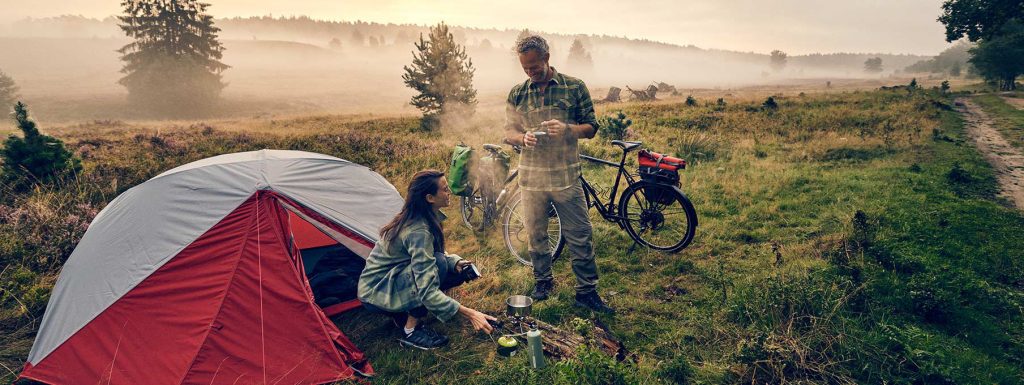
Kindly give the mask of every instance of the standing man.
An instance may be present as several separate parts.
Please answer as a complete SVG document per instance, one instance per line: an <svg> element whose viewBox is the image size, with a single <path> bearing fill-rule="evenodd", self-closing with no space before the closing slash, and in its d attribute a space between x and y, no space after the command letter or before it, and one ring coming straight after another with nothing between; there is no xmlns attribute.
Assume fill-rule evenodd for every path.
<svg viewBox="0 0 1024 385"><path fill-rule="evenodd" d="M525 225L529 235L529 252L532 259L536 283L531 297L537 301L547 299L553 290L554 285L551 267L552 258L547 229L549 207L553 204L561 221L562 234L565 238L572 258L572 269L576 278L576 304L602 313L613 314L614 310L604 303L597 293L598 276L592 240L592 228L580 180L580 159L578 153L578 138L594 138L598 126L591 97L585 84L579 79L559 73L549 65L550 52L547 42L541 36L529 35L517 41L515 48L524 71L528 77L526 81L513 87L507 99L506 116L506 142L523 146L519 169L519 182L521 189Z"/></svg>

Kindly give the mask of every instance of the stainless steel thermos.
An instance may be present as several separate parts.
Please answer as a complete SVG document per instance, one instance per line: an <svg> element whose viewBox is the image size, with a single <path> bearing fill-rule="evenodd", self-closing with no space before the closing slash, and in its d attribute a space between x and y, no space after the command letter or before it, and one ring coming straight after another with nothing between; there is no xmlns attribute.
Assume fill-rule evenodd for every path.
<svg viewBox="0 0 1024 385"><path fill-rule="evenodd" d="M536 325L531 325L531 329L527 332L528 352L528 357L531 368L538 369L543 369L546 365L542 343L541 331L537 329Z"/></svg>

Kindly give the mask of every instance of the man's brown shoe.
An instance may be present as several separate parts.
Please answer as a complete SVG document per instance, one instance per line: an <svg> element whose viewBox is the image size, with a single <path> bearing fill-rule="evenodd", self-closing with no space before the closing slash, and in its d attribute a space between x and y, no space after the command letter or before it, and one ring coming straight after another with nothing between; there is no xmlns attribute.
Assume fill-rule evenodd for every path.
<svg viewBox="0 0 1024 385"><path fill-rule="evenodd" d="M545 280L541 281L536 281L535 287L533 291L530 296L533 300L538 301L546 300L549 296L552 291L554 286L553 281Z"/></svg>

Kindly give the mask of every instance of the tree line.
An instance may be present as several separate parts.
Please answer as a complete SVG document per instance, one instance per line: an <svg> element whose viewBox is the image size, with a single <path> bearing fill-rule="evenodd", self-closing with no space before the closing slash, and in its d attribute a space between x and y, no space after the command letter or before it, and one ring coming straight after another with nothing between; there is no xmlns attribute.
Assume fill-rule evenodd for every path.
<svg viewBox="0 0 1024 385"><path fill-rule="evenodd" d="M957 77L964 75L969 76L976 75L977 70L972 67L969 62L971 55L969 50L976 45L965 41L959 41L958 43L945 50L935 57L927 60L923 60L906 67L903 71L914 73L944 73L950 76Z"/></svg>
<svg viewBox="0 0 1024 385"><path fill-rule="evenodd" d="M215 107L224 86L221 74L230 67L221 61L224 49L218 39L220 31L207 11L209 5L196 0L125 0L121 3L124 13L117 17L119 29L133 40L120 49L124 76L118 81L129 91L129 100L137 107L168 116L198 115ZM942 5L943 15L938 19L946 25L946 39L952 41L965 37L976 44L967 50L970 54L969 63L977 72L1003 89L1014 89L1016 77L1024 73L1024 0L948 0ZM434 118L453 100L468 105L475 105L475 91L472 87L473 65L465 50L465 39L445 24L430 27L426 39L422 33L414 43L413 64L407 67L403 78L408 86L420 92L410 103L424 111L424 118ZM589 39L576 37L568 49L568 65L575 71L586 71L593 67L593 59L588 49ZM319 30L332 30L341 24L300 17L287 19L272 19L279 23L314 26ZM366 35L354 28L347 44L384 45L388 39L383 35ZM10 106L17 88L10 77L0 72L0 102ZM769 55L769 66L779 73L794 58L776 49ZM882 57L869 57L864 62L864 72L877 73L883 70ZM945 65L946 60L941 54L933 63L915 64L915 68ZM237 19L226 19L233 23L250 24L267 18ZM963 69L955 62L948 69L955 76ZM382 27L386 25L357 22L351 26ZM346 43L335 39L329 45L339 47ZM492 45L486 38L480 45Z"/></svg>
<svg viewBox="0 0 1024 385"><path fill-rule="evenodd" d="M1024 75L1024 0L946 0L942 6L943 13L938 19L945 27L946 41L951 42L966 38L977 45L968 50L971 56L969 61L982 77L995 85L1001 90L1016 90L1016 77Z"/></svg>

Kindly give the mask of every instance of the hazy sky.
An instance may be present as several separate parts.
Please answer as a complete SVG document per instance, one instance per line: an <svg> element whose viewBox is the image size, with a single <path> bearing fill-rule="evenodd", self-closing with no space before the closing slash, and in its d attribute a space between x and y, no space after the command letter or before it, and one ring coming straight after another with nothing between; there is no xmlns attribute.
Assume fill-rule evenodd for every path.
<svg viewBox="0 0 1024 385"><path fill-rule="evenodd" d="M605 34L655 40L684 45L744 51L767 52L777 48L792 54L846 52L936 54L946 48L942 25L936 21L942 0L862 0L856 1L764 0L640 0L636 1L616 0L558 1L547 0L491 1L457 0L205 0L212 5L209 10L215 17L276 15L305 15L322 19L427 24L443 21L453 25L487 28L522 28L561 33ZM76 14L100 18L120 12L120 0L0 0L1 21L24 18Z"/></svg>

